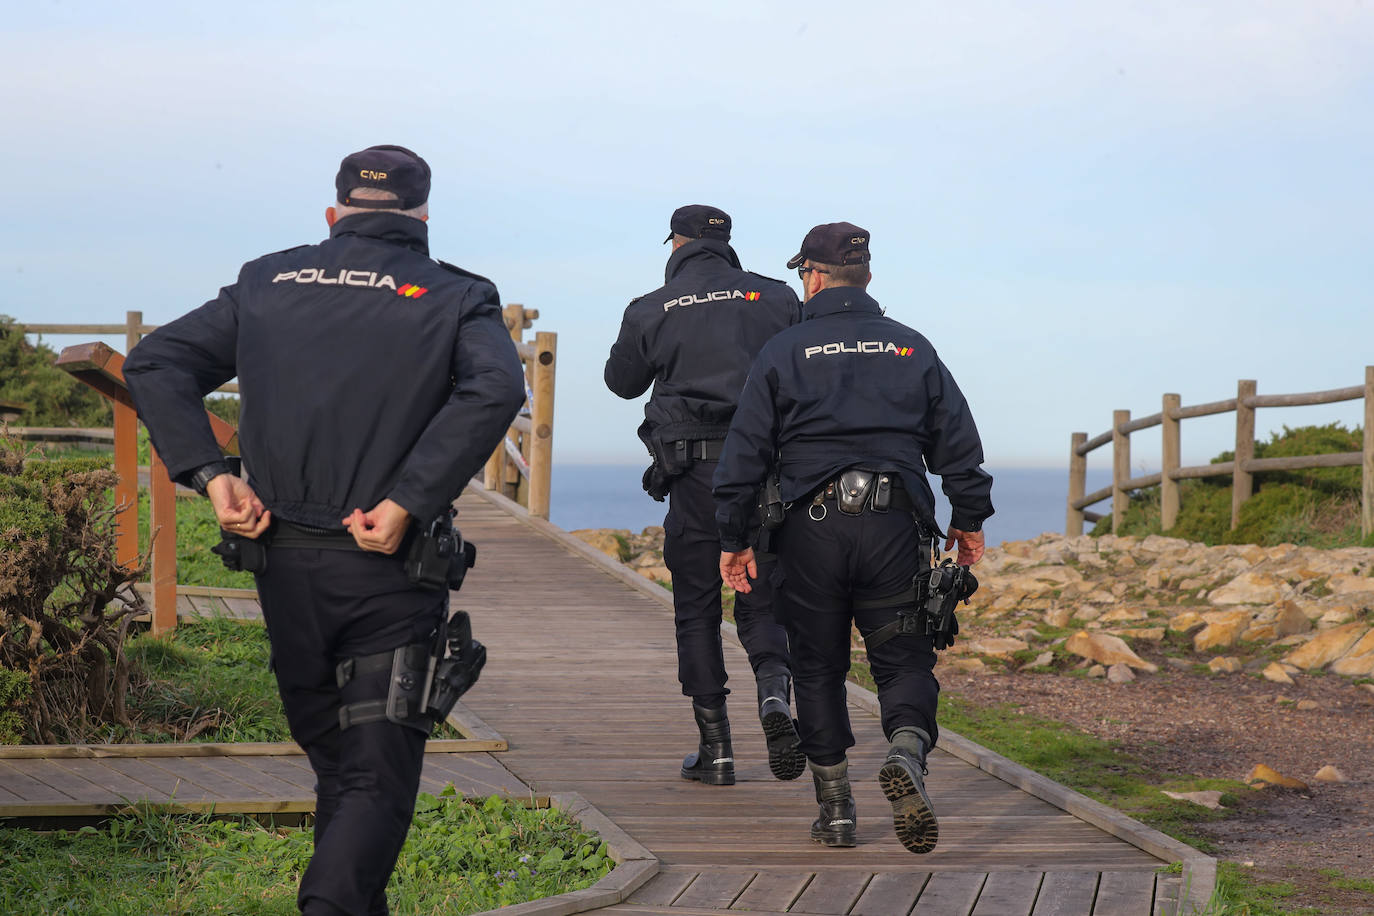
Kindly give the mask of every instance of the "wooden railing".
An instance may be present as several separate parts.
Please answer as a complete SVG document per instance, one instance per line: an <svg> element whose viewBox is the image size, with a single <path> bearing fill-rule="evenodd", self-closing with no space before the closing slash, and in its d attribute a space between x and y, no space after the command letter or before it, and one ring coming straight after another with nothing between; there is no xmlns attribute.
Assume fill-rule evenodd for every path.
<svg viewBox="0 0 1374 916"><path fill-rule="evenodd" d="M135 566L139 553L138 419L121 370L125 358L104 343L89 343L63 349L55 364L111 401L113 409L113 434L114 464L116 473L115 504L126 507L116 518L116 554L118 562L128 567ZM175 628L177 619L176 602L177 587L175 487L155 449L150 448L151 460L149 476L151 560L151 621L154 634ZM228 455L238 455L237 430L232 426L207 410L207 415L218 445Z"/></svg>
<svg viewBox="0 0 1374 916"><path fill-rule="evenodd" d="M1226 475L1232 476L1231 528L1238 526L1241 507L1253 493L1253 474L1266 471L1358 466L1362 468L1361 534L1367 538L1374 530L1374 366L1366 367L1364 385L1300 394L1258 395L1255 380L1239 380L1236 398L1183 407L1178 394L1163 394L1161 411L1132 421L1129 410L1114 410L1112 428L1090 440L1085 432L1072 433L1065 533L1072 536L1082 534L1084 521L1098 522L1103 516L1085 508L1108 498L1112 499L1112 529L1115 533L1122 523L1131 491L1159 484L1161 493L1161 530L1168 531L1176 524L1179 510L1179 481ZM1255 459L1256 408L1316 405L1364 399L1363 451L1332 454ZM1180 466L1180 422L1185 419L1232 412L1236 414L1234 461L1197 466ZM1130 478L1130 434L1156 426L1162 427L1161 472ZM1111 485L1085 495L1087 454L1108 443L1112 444L1113 472Z"/></svg>
<svg viewBox="0 0 1374 916"><path fill-rule="evenodd" d="M550 507L557 334L552 332L537 332L532 343L523 342L523 333L539 315L538 311L512 303L504 308L505 321L523 364L530 396L525 410L515 420L502 443L487 460L483 476L485 489L495 490L525 506L531 516L548 520Z"/></svg>

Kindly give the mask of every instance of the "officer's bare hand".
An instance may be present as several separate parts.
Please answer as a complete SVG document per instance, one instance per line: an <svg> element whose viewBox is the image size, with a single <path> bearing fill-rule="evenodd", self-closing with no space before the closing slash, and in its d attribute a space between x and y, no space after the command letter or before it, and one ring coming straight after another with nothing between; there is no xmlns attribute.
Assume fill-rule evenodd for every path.
<svg viewBox="0 0 1374 916"><path fill-rule="evenodd" d="M720 562L720 572L723 581L737 592L746 594L753 590L748 580L757 577L757 564L752 547L739 552L722 551Z"/></svg>
<svg viewBox="0 0 1374 916"><path fill-rule="evenodd" d="M396 552L407 530L411 517L408 511L390 499L384 499L368 512L356 508L351 516L342 519L342 523L351 531L359 547L365 551L392 554Z"/></svg>
<svg viewBox="0 0 1374 916"><path fill-rule="evenodd" d="M948 532L948 538L944 547L944 551L949 551L957 542L958 546L957 564L967 566L971 566L980 560L984 554L985 542L983 531L966 532L951 527Z"/></svg>
<svg viewBox="0 0 1374 916"><path fill-rule="evenodd" d="M224 473L214 477L206 486L206 493L211 502L221 528L234 534L256 540L271 524L271 515L248 483L234 474Z"/></svg>

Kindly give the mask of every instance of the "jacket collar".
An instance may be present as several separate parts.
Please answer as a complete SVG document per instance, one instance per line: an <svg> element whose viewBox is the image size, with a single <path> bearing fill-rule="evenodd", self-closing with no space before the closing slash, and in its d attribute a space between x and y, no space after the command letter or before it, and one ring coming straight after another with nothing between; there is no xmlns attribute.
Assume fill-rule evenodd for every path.
<svg viewBox="0 0 1374 916"><path fill-rule="evenodd" d="M727 242L707 238L693 240L683 245L673 252L668 260L665 270L665 282L669 282L690 263L704 267L710 266L712 262L723 260L736 269L743 269L736 254Z"/></svg>
<svg viewBox="0 0 1374 916"><path fill-rule="evenodd" d="M882 314L882 310L877 301L867 294L866 290L856 287L832 287L821 290L803 304L803 320L834 314L845 313Z"/></svg>
<svg viewBox="0 0 1374 916"><path fill-rule="evenodd" d="M361 213L347 216L335 222L330 232L330 238L353 236L369 238L404 246L425 255L429 255L427 222L395 213Z"/></svg>

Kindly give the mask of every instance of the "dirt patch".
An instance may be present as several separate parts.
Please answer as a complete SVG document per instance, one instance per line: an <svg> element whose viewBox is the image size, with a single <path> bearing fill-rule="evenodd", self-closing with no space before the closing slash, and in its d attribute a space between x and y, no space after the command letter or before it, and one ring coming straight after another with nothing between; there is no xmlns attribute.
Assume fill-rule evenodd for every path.
<svg viewBox="0 0 1374 916"><path fill-rule="evenodd" d="M1335 869L1348 878L1374 879L1374 695L1340 677L1304 677L1296 685L1283 687L1246 674L1201 675L1166 665L1125 685L1073 676L1025 673L965 673L943 664L936 669L944 689L976 704L1010 703L1043 718L1060 721L1116 743L1140 761L1171 773L1244 780L1258 763L1308 783L1310 790L1266 788L1249 796L1230 817L1194 828L1217 845L1219 859L1253 864L1257 881L1291 881L1296 888L1282 906L1312 906L1322 913L1374 913L1374 899L1368 891L1332 889L1328 870ZM1336 766L1350 781L1342 784L1316 782L1315 772L1326 765ZM1316 702L1316 708L1298 710L1300 701Z"/></svg>

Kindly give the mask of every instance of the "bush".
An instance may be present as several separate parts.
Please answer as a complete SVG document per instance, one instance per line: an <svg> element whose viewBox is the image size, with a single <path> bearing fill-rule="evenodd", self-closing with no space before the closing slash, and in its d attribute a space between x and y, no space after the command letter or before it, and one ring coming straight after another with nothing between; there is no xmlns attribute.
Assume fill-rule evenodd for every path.
<svg viewBox="0 0 1374 916"><path fill-rule="evenodd" d="M0 315L0 400L14 401L26 405L17 422L25 426L108 427L112 422L112 411L104 398L53 365L56 354L44 344L30 345L26 339L23 327L7 316Z"/></svg>
<svg viewBox="0 0 1374 916"><path fill-rule="evenodd" d="M5 693L4 710L20 712L24 740L55 743L83 734L91 721L129 724L125 701L130 673L123 649L130 617L144 606L130 585L144 570L123 568L116 560L114 520L116 512L106 496L116 477L100 458L26 462L15 442L0 438L0 599L0 687Z"/></svg>

